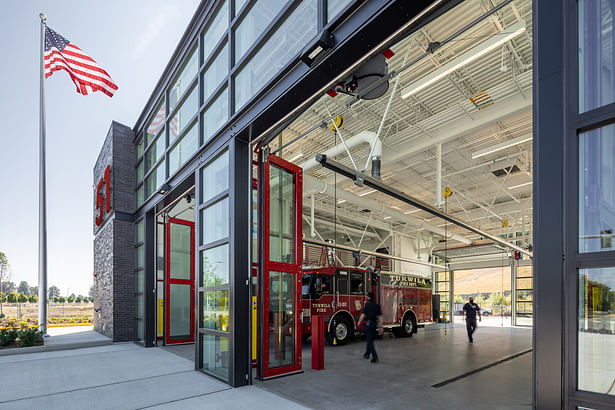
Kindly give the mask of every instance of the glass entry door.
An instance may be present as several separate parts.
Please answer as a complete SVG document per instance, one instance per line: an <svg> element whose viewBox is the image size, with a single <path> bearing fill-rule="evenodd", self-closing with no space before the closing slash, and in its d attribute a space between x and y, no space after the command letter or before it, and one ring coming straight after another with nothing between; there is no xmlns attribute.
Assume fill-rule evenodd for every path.
<svg viewBox="0 0 615 410"><path fill-rule="evenodd" d="M166 292L165 343L169 344L194 342L195 309L194 284L194 222L174 218L170 218L167 224L166 263Z"/></svg>
<svg viewBox="0 0 615 410"><path fill-rule="evenodd" d="M273 155L269 155L264 167L264 237L263 302L262 306L263 314L261 362L263 367L263 379L301 370L302 366L301 354L302 328L301 316L302 216L302 169Z"/></svg>

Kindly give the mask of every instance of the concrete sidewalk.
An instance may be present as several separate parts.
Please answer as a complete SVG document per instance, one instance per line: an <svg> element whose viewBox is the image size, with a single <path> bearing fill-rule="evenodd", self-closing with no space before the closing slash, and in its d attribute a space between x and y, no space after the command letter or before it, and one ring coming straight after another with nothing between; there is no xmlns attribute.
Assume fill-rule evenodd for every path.
<svg viewBox="0 0 615 410"><path fill-rule="evenodd" d="M0 409L136 409L148 407L182 409L200 408L215 409L304 409L299 405L274 394L252 386L234 389L195 370L193 362L159 348L143 348L130 343L98 347L15 355L0 357L0 369L3 375L0 385Z"/></svg>
<svg viewBox="0 0 615 410"><path fill-rule="evenodd" d="M86 327L54 327L48 329L49 337L44 338L44 346L36 346L21 348L0 349L0 357L5 356L20 355L28 353L36 353L92 347L108 345L113 344L111 339L94 331L90 325Z"/></svg>

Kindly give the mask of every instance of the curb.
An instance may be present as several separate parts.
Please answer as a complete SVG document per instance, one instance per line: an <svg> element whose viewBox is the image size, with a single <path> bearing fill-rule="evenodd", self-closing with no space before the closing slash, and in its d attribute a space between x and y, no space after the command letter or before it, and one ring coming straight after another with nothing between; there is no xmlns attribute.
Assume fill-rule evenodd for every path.
<svg viewBox="0 0 615 410"><path fill-rule="evenodd" d="M112 339L102 340L84 342L78 342L54 345L35 346L20 348L13 348L0 350L0 357L16 355L22 354L39 353L56 351L67 350L72 350L76 349L94 347L112 345Z"/></svg>

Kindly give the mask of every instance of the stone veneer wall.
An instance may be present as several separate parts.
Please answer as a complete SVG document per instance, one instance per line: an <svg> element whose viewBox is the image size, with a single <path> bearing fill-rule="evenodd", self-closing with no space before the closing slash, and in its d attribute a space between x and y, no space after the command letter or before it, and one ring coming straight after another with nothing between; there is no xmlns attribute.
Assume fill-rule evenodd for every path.
<svg viewBox="0 0 615 410"><path fill-rule="evenodd" d="M93 221L94 233L94 271L95 275L94 320L94 330L117 341L131 341L135 339L135 276L134 272L135 258L135 230L132 218L135 206L135 198L134 183L135 179L133 135L131 128L113 121L94 168L94 188L104 174L105 168L109 165L111 169L111 212L105 215L102 223L98 227ZM93 196L94 221L96 214L96 189L94 189Z"/></svg>

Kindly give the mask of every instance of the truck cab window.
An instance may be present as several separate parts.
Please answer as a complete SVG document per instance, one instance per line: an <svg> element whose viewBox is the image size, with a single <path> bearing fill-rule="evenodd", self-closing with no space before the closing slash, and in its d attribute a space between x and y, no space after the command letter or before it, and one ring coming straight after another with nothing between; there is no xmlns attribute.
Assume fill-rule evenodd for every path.
<svg viewBox="0 0 615 410"><path fill-rule="evenodd" d="M310 274L305 274L303 275L302 284L302 297L305 298L309 298L311 292L310 291L311 286L312 282L312 275Z"/></svg>
<svg viewBox="0 0 615 410"><path fill-rule="evenodd" d="M348 279L346 278L338 278L337 281L337 293L340 294L344 295L348 294Z"/></svg>
<svg viewBox="0 0 615 410"><path fill-rule="evenodd" d="M350 293L354 295L364 295L364 284L363 273L359 272L351 272L350 281Z"/></svg>

